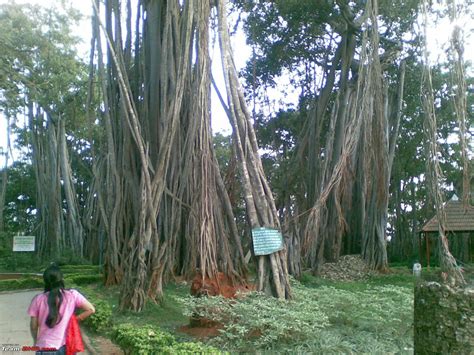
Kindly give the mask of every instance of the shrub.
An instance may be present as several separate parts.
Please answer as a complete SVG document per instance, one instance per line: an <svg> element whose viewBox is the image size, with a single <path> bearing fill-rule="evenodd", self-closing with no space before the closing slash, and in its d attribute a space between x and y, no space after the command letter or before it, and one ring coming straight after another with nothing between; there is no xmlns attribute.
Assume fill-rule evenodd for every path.
<svg viewBox="0 0 474 355"><path fill-rule="evenodd" d="M87 296L88 300L94 305L96 312L88 318L84 320L84 324L96 332L106 330L111 324L112 309L110 305L106 302L98 299L94 297Z"/></svg>
<svg viewBox="0 0 474 355"><path fill-rule="evenodd" d="M159 353L164 348L173 346L175 343L175 339L171 334L164 332L157 327L149 325L139 327L129 324L125 324L114 327L112 335L114 341L123 349L126 354L135 354L139 355L144 354L150 354Z"/></svg>
<svg viewBox="0 0 474 355"><path fill-rule="evenodd" d="M0 257L0 269L5 271L18 272L24 271L25 272L31 272L37 270L39 267L39 262L38 258L34 253L28 252L10 252L12 253Z"/></svg>
<svg viewBox="0 0 474 355"><path fill-rule="evenodd" d="M170 354L168 355L180 354L185 355L190 354L226 354L213 347L207 346L198 342L186 342L180 343L175 340L174 336L169 333L162 330L158 327L150 325L141 326L137 326L130 324L123 324L113 328L112 338L122 349L127 354L135 354L139 355L144 354Z"/></svg>
<svg viewBox="0 0 474 355"><path fill-rule="evenodd" d="M185 342L181 343L176 343L171 346L166 346L160 349L160 354L175 355L175 354L182 355L207 354L227 354L227 352L222 352L216 348L205 345L199 342Z"/></svg>

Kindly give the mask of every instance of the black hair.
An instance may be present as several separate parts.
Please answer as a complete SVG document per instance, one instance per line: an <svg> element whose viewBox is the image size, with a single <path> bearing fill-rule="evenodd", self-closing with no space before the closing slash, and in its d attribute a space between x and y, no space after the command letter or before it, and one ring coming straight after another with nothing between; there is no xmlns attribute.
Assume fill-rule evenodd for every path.
<svg viewBox="0 0 474 355"><path fill-rule="evenodd" d="M53 328L60 321L59 316L59 310L63 300L64 281L62 272L56 264L51 264L44 272L43 277L45 285L44 290L45 293L49 292L48 299L48 304L49 312L45 323L49 328Z"/></svg>

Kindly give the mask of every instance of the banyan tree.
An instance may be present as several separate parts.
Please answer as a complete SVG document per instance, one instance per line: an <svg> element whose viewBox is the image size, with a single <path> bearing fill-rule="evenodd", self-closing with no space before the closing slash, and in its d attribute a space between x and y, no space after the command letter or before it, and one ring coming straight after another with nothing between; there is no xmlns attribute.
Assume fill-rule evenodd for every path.
<svg viewBox="0 0 474 355"><path fill-rule="evenodd" d="M325 81L309 117L299 154L308 164L308 201L314 201L307 214L299 219L306 225L303 238L303 254L313 271L317 271L321 262L338 260L345 244L346 251L358 250L371 268L382 270L388 266L386 250L386 232L390 176L401 114L404 77L404 62L399 62L399 77L397 82L390 84L383 72L385 66L393 60L388 50L381 57L378 23L378 4L375 0L367 2L363 13L355 16L347 5L340 4L345 22L338 46L325 75ZM318 142L326 115L330 115L325 147L321 147ZM338 68L339 72L337 95L329 110L331 93L334 89ZM356 52L356 44L359 40L360 48Z"/></svg>
<svg viewBox="0 0 474 355"><path fill-rule="evenodd" d="M161 299L163 282L176 275L193 276L214 279L220 271L234 283L244 282L246 270L241 243L229 198L220 174L211 139L210 116L210 99L211 65L209 47L211 13L218 14L219 34L226 87L234 130L233 139L240 164L248 215L251 226L279 227L272 196L261 165L255 138L242 95L238 88L237 75L232 63L224 2L196 1L140 1L133 12L131 0L123 2L106 0L104 5L94 0L93 32L91 68L97 71L100 87L90 92L90 96L98 94L103 103L99 116L100 125L104 127L105 144L97 149L94 166L97 194L97 208L106 237L106 284L121 283L120 307L138 311L142 309L146 298ZM281 297L289 297L290 293L284 251L259 259L259 288Z"/></svg>

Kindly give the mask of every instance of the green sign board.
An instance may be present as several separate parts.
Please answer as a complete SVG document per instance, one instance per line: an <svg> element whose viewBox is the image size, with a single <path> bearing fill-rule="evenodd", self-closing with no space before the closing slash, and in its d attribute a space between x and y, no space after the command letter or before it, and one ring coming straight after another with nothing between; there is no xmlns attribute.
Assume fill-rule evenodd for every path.
<svg viewBox="0 0 474 355"><path fill-rule="evenodd" d="M268 255L278 251L283 248L283 239L281 233L276 229L267 228L261 227L263 228L256 228L252 230L252 234L254 250L255 255L259 256L262 255Z"/></svg>

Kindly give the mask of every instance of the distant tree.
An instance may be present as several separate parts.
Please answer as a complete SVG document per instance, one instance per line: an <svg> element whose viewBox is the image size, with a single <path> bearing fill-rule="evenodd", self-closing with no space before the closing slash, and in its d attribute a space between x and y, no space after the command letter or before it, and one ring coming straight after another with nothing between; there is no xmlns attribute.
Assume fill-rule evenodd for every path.
<svg viewBox="0 0 474 355"><path fill-rule="evenodd" d="M395 13L393 3L375 2L366 9L366 2L355 2L348 4L338 1L321 2L301 1L277 1L270 3L246 1L237 3L248 13L244 26L253 49L253 55L244 71L248 99L262 112L255 115L260 127L272 124L280 114L263 114L269 108L267 88L275 88L278 77L284 74L289 76L291 86L300 92L298 115L294 115L294 127L300 127L300 131L286 130L292 142L290 170L294 177L287 176L296 190L291 192L291 205L285 209L290 216L284 217L292 226L287 235L287 245L300 245L306 260L315 272L324 260L336 260L341 252L350 253L361 252L373 268L386 268L385 245L385 221L387 217L386 207L372 205L388 199L388 184L401 113L403 81L397 81L403 68L400 64L403 36L411 30L417 14L417 1L400 2ZM373 112L374 126L361 129L360 139L349 158L342 155L347 142L351 121L357 113L352 109L361 104L357 91L367 90L365 78L361 78L361 72L370 75L370 70L360 66L360 57L365 49L369 51L376 45L380 51L367 55L368 61L380 62L382 83L373 83L383 94L380 100L391 111ZM337 182L338 187L329 183L339 163L339 171L342 158L348 159L345 163L343 179ZM377 34L365 22L374 10L379 14ZM373 173L386 175L370 189L377 186L377 190L371 191L366 183ZM318 202L322 212L316 220L310 216ZM367 48L363 48L366 31L370 32ZM382 211L380 216L370 216L374 210ZM366 166L378 162L382 169ZM325 188L329 188L328 195L320 199ZM274 156L281 155L277 147L273 148ZM374 257L373 253L380 254L382 258ZM289 263L297 265L298 261L294 260ZM384 123L385 129L376 125ZM384 135L384 131L389 131L389 137ZM379 58L370 57L382 53ZM375 149L370 153L367 149ZM374 244L373 240L381 240Z"/></svg>
<svg viewBox="0 0 474 355"><path fill-rule="evenodd" d="M44 257L57 257L64 249L69 249L77 256L83 256L84 240L84 231L70 163L70 149L67 142L66 122L78 121L81 114L81 92L85 79L85 66L76 57L75 46L78 40L71 36L70 23L78 18L78 14L71 10L64 13L52 12L37 6L8 4L0 6L0 20L2 48L1 61L0 88L2 92L2 100L0 104L3 112L14 124L20 115L25 115L28 121L26 146L31 150L31 159L35 172L35 179L37 187L36 210L37 223L35 227L38 237L39 252Z"/></svg>

